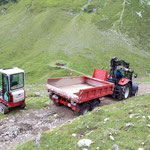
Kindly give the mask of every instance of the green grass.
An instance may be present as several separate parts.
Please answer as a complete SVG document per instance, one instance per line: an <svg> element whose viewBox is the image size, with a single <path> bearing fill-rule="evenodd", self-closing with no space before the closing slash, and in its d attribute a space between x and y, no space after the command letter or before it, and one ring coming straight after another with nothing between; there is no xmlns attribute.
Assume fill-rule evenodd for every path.
<svg viewBox="0 0 150 150"><path fill-rule="evenodd" d="M80 73L54 66L58 62L67 63L67 67L84 73L88 75L92 75L94 68L104 68L109 71L110 59L115 56L130 62L132 68L137 73L139 77L147 76L150 72L150 47L149 40L150 34L149 25L150 23L149 18L150 10L146 0L141 5L140 0L136 1L129 0L125 4L122 20L120 18L123 8L123 0L92 0L89 6L82 12L81 8L86 4L88 0L34 0L34 4L31 0L20 0L16 3L8 3L5 5L0 5L0 51L1 59L0 68L11 67L17 66L25 70L26 76L26 97L27 109L38 109L47 106L48 99L45 85L47 77L74 76L80 75ZM132 109L134 113L138 113L139 108L143 111L139 114L140 120L142 115L148 115L149 111L147 106L149 102L150 95L134 98L128 101L125 105L121 102L115 105L102 107L98 112L90 113L79 120L75 120L72 124L66 124L58 130L48 133L44 133L41 142L41 147L38 148L34 146L33 141L31 141L22 146L17 149L59 149L63 145L63 149L68 149L73 146L73 149L79 149L76 144L83 133L83 138L91 138L94 142L90 149L94 149L98 146L103 149L107 149L111 148L113 144L117 144L123 149L136 149L141 146L141 142L146 141L145 149L150 147L148 138L149 130L146 125L150 122L148 120L144 121L140 121L137 119L129 119L129 110ZM136 125L128 129L124 126L128 122L132 122ZM13 115L20 112L20 109L16 108L7 115ZM115 142L109 140L108 133L111 132L115 138ZM87 128L87 124L91 128L96 129L89 135L85 134L92 131ZM105 117L111 118L106 124L102 124ZM141 18L135 13L141 11L143 18ZM72 133L77 133L77 139L71 136ZM141 81L142 82L150 82L148 78ZM115 135L113 129L117 130L119 134ZM97 8L97 12L92 12L93 8ZM0 114L0 120L6 116ZM114 121L117 119L121 120L118 124ZM35 93L40 92L40 97ZM101 142L103 138L105 144ZM116 107L122 110L114 109ZM65 142L61 140L65 138Z"/></svg>
<svg viewBox="0 0 150 150"><path fill-rule="evenodd" d="M112 105L100 107L96 110L87 114L76 119L71 122L66 123L63 125L52 131L42 133L42 137L40 142L40 146L36 147L33 140L21 145L16 148L18 150L28 150L33 149L42 150L51 149L56 150L61 147L62 150L71 149L75 150L82 149L77 146L77 142L81 139L88 138L86 139L90 139L95 143L90 146L89 150L95 150L97 146L101 149L110 149L115 143L122 149L128 149L133 150L137 149L141 147L145 149L149 149L150 145L150 140L149 138L150 130L147 126L150 122L148 118L150 112L149 108L150 102L149 104L150 95L144 95L146 96L134 97L127 100L125 104L121 102ZM115 139L115 141L110 140L108 134L112 132L112 135ZM126 123L131 123L135 126L126 127ZM109 120L104 123L104 118L109 118ZM133 118L129 118L130 114L134 114ZM76 134L77 136L73 138L72 134ZM142 142L146 143L142 146Z"/></svg>
<svg viewBox="0 0 150 150"><path fill-rule="evenodd" d="M80 74L55 67L49 66L55 62L66 62L68 67L92 76L94 68L100 68L104 67L105 69L109 70L110 59L115 56L130 62L132 69L140 75L138 76L147 76L146 72L150 73L150 53L147 49L149 45L146 39L149 39L149 26L148 19L149 9L146 8L150 7L144 3L142 7L144 11L144 19L140 19L136 14L136 11L141 11L140 6L131 1L131 5L126 5L123 17L123 27L118 22L122 9L122 5L123 1L116 0L112 2L109 0L98 1L100 0L92 0L89 9L94 8L99 8L96 12L91 13L81 12L81 8L87 3L87 0L78 1L66 0L65 1L59 0L45 1L37 0L32 4L32 0L19 0L18 3L10 3L0 6L0 49L1 61L0 68L17 66L25 70L26 74L26 81L31 83L40 82L45 83L47 77L70 76L70 74L75 75L80 75ZM132 5L135 11L130 11L130 10ZM2 11L5 7L5 16Z"/></svg>
<svg viewBox="0 0 150 150"><path fill-rule="evenodd" d="M132 1L127 1L131 4L126 4L123 16L123 25L121 25L119 21L123 6L123 0L92 0L83 13L81 9L87 2L87 0L64 0L66 1L58 0L34 0L34 4L31 0L20 0L16 3L8 3L5 5L0 5L0 51L1 59L0 68L11 67L17 66L25 70L27 86L26 85L27 103L28 109L46 107L47 95L44 84L45 84L48 77L73 76L81 75L79 73L54 66L58 62L63 62L67 64L67 67L84 73L91 76L95 67L100 68L104 67L107 70L109 70L110 59L115 56L121 59L123 59L131 63L131 68L142 77L150 73L150 61L149 43L148 41L150 36L149 23L149 16L150 10L146 0L142 5L141 3ZM37 90L43 93L42 96L38 97L34 94ZM141 11L142 11L143 18L142 19L135 13ZM17 109L9 113L10 115L21 111ZM94 8L98 8L97 12L90 12ZM5 116L0 115L0 119ZM32 88L28 87L33 84Z"/></svg>
<svg viewBox="0 0 150 150"><path fill-rule="evenodd" d="M46 84L30 84L32 85L28 85L24 88L26 88L26 99L27 109L38 109L44 107L46 107L47 106L46 102L50 101L49 100L48 94L46 88Z"/></svg>
<svg viewBox="0 0 150 150"><path fill-rule="evenodd" d="M146 77L148 78L143 78L136 81L139 83L149 83L150 81L150 77Z"/></svg>
<svg viewBox="0 0 150 150"><path fill-rule="evenodd" d="M91 4L94 8L98 8L98 10L96 14L93 18L94 23L98 26L99 29L104 30L108 30L112 28L123 34L128 36L130 40L132 40L134 44L134 46L139 48L140 50L144 50L143 49L148 52L150 52L150 48L149 39L150 35L149 28L150 21L149 20L149 14L150 12L149 5L147 5L148 0L139 1L141 0L135 1L131 1L133 0L126 1L123 14L122 15L122 19L120 19L123 8L123 0L113 0L115 1L107 0L102 0L104 1L98 0L93 0ZM142 14L142 18L141 18L135 13L137 12L141 12Z"/></svg>
<svg viewBox="0 0 150 150"><path fill-rule="evenodd" d="M48 94L46 88L46 84L29 84L31 85L27 85L25 86L26 94L26 103L27 107L25 108L26 110L33 109L38 109L48 106L49 99ZM0 113L0 119L1 119L8 116L9 115L15 115L16 113L20 113L22 109L18 107L14 108L10 108L10 112L8 114L4 115Z"/></svg>

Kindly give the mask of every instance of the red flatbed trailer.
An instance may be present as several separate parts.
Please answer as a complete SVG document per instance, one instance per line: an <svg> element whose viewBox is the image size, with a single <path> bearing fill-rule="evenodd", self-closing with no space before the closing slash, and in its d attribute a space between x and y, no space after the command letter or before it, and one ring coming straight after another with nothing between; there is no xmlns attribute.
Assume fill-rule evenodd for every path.
<svg viewBox="0 0 150 150"><path fill-rule="evenodd" d="M94 107L100 103L99 97L100 98L108 95L112 95L113 94L114 84L106 81L104 81L109 72L105 71L105 77L104 74L104 70L96 69L93 75L93 77L85 76L68 77L52 78L48 78L47 81L47 88L49 95L50 99L53 100L54 104L58 105L56 106L63 104L69 107L73 110L80 113L81 114L83 114L88 111L93 109ZM102 76L101 77L101 72L103 72Z"/></svg>

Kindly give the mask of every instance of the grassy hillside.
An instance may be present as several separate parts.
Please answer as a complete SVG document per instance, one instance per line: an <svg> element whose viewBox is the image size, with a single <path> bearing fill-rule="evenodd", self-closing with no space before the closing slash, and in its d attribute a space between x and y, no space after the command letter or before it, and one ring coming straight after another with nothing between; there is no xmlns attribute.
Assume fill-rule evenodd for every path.
<svg viewBox="0 0 150 150"><path fill-rule="evenodd" d="M140 148L149 149L150 145L150 141L149 137L150 131L149 127L150 121L149 117L150 111L149 107L150 103L149 104L150 95L144 95L146 96L136 97L132 98L126 101L126 103L122 102L112 105L100 107L96 110L84 116L79 117L71 122L69 122L58 128L53 131L50 131L46 133L42 133L42 137L41 138L39 147L36 146L33 140L26 143L16 148L18 150L42 150L51 149L56 150L61 148L63 150L69 150L67 149L78 150L82 149L85 147L79 148L76 143L81 139L91 139L94 143L87 149L91 150L95 150L98 146L100 150L101 149L112 149L113 145L117 144L120 149L124 150L128 149L133 150ZM110 139L109 134L111 133L114 138L114 141ZM73 134L77 136L73 136Z"/></svg>
<svg viewBox="0 0 150 150"><path fill-rule="evenodd" d="M109 63L111 58L115 56L131 63L131 67L141 76L149 76L150 72L150 21L149 17L150 11L150 0L86 0L0 0L0 53L1 59L0 68L17 66L25 70L26 76L27 109L35 108L36 109L47 106L46 102L48 99L46 95L45 84L47 77L51 77L80 75L79 71L92 76L94 68L104 68L109 70ZM148 116L150 112L148 108L150 95L140 97L136 97L130 100L125 104L121 102L116 105L106 106L74 121L72 124L68 123L52 132L43 134L41 141L41 146L36 148L32 140L24 145L17 148L18 149L59 149L63 145L63 149L68 149L73 146L73 149L78 149L77 144L78 140L82 138L88 138L92 139L94 143L89 149L95 149L99 147L103 149L109 149L115 144L119 145L122 149L136 149L143 146L140 143L145 142L144 149L149 148L149 129L146 124L149 124ZM55 66L59 62L68 64L66 69ZM107 135L111 132L116 141L111 141ZM133 123L135 126L126 127L126 123ZM104 118L111 118L108 122L104 123ZM18 108L10 113L11 114L18 112ZM130 114L136 114L133 118L129 118ZM77 137L72 137L73 133L77 134ZM40 96L35 94L40 91ZM61 141L61 139L65 139L65 143ZM5 117L0 115L0 119ZM116 120L120 122L117 124Z"/></svg>
<svg viewBox="0 0 150 150"><path fill-rule="evenodd" d="M45 84L30 84L32 85L27 85L25 86L26 94L26 102L27 108L26 106L25 110L35 109L38 109L48 106L48 102L49 100L45 86ZM10 111L9 113L4 115L0 113L0 119L2 119L9 116L10 115L15 115L16 113L20 113L23 109L19 107L14 107L16 108L10 108L9 111Z"/></svg>
<svg viewBox="0 0 150 150"><path fill-rule="evenodd" d="M149 39L150 35L149 24L149 20L150 6L148 5L146 0L141 4L139 0L138 3L130 0L124 2L123 0L91 0L89 4L83 9L85 5L89 1L85 0L75 1L77 0L44 0L46 1L38 0L20 0L17 2L11 2L0 6L0 49L1 61L0 68L15 66L25 69L27 81L38 81L45 82L47 77L79 75L79 73L74 72L55 67L55 63L60 62L66 63L69 68L91 75L95 67L101 68L104 67L108 69L110 60L113 56L117 56L121 59L124 59L132 64L132 68L141 76L145 76L150 73L150 62ZM135 13L142 11L142 19Z"/></svg>

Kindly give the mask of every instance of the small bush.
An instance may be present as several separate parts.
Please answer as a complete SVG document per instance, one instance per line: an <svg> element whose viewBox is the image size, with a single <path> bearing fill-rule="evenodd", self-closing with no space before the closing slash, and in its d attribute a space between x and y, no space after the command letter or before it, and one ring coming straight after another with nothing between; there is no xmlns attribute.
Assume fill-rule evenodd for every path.
<svg viewBox="0 0 150 150"><path fill-rule="evenodd" d="M11 2L15 3L19 1L17 0L1 0L0 3L0 5L4 5L10 2Z"/></svg>
<svg viewBox="0 0 150 150"><path fill-rule="evenodd" d="M95 6L93 5L88 5L84 10L84 12L90 13L94 11L92 10L95 9Z"/></svg>

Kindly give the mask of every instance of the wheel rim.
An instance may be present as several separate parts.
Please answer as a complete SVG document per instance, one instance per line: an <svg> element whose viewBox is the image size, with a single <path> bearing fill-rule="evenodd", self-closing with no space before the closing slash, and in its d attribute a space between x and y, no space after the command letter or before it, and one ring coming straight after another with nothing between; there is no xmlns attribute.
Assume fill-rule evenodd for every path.
<svg viewBox="0 0 150 150"><path fill-rule="evenodd" d="M127 87L125 91L125 99L128 98L129 94L129 87Z"/></svg>

